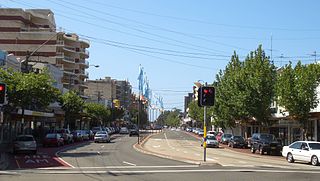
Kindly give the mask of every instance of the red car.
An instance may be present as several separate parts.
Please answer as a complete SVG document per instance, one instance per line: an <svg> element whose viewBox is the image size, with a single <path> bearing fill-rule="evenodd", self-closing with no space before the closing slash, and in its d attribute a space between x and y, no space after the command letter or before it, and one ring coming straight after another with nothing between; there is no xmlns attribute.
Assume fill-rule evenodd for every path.
<svg viewBox="0 0 320 181"><path fill-rule="evenodd" d="M221 142L221 138L223 134L224 133L220 132L218 134L217 132L216 139L218 142Z"/></svg>
<svg viewBox="0 0 320 181"><path fill-rule="evenodd" d="M64 140L62 136L60 135L62 134L56 133L50 133L46 135L43 142L43 147L54 145L52 146L63 146L64 144Z"/></svg>

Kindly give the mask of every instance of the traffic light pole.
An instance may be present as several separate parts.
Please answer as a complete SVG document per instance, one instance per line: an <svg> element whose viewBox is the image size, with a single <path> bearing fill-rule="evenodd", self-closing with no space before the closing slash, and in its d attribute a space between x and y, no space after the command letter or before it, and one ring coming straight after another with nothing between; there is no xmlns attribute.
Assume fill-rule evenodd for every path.
<svg viewBox="0 0 320 181"><path fill-rule="evenodd" d="M206 141L207 137L206 139L207 134L206 121L207 123L206 118L207 110L207 106L204 106L204 136L203 134L204 138L203 146L204 148L204 162L206 162L206 151L207 143ZM207 82L206 81L205 86L207 86Z"/></svg>
<svg viewBox="0 0 320 181"><path fill-rule="evenodd" d="M207 145L206 140L207 131L206 126L206 118L207 106L204 106L204 140L203 144L204 150L204 162L206 162L206 149Z"/></svg>

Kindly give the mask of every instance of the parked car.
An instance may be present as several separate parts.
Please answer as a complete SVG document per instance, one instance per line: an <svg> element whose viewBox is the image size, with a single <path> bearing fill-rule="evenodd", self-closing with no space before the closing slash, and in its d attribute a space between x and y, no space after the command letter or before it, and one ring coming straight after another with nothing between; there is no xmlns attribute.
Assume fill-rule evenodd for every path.
<svg viewBox="0 0 320 181"><path fill-rule="evenodd" d="M110 142L110 137L107 131L100 131L96 132L96 133L94 137L94 141L95 143L102 142Z"/></svg>
<svg viewBox="0 0 320 181"><path fill-rule="evenodd" d="M199 129L197 133L199 136L203 136L204 135L204 131L201 129Z"/></svg>
<svg viewBox="0 0 320 181"><path fill-rule="evenodd" d="M207 135L206 139L206 143L207 147L214 147L219 148L219 142L217 141L215 136L213 135ZM202 139L201 146L203 146L204 140L205 139Z"/></svg>
<svg viewBox="0 0 320 181"><path fill-rule="evenodd" d="M218 142L221 142L221 138L223 134L222 132L218 132L216 135L216 138Z"/></svg>
<svg viewBox="0 0 320 181"><path fill-rule="evenodd" d="M252 135L251 142L251 152L254 153L255 153L257 149L261 155L265 154L266 151L267 153L268 154L272 154L272 153L281 155L280 154L282 147L281 143L278 142L273 134L261 133L256 133Z"/></svg>
<svg viewBox="0 0 320 181"><path fill-rule="evenodd" d="M289 163L293 163L295 161L299 161L310 162L313 166L319 165L320 151L320 142L310 141L296 141L288 146L284 146L282 150L282 156L286 158L286 159Z"/></svg>
<svg viewBox="0 0 320 181"><path fill-rule="evenodd" d="M92 130L85 130L86 134L90 135L89 136L89 139L92 140L94 139L94 134Z"/></svg>
<svg viewBox="0 0 320 181"><path fill-rule="evenodd" d="M95 132L102 131L103 131L101 127L93 127L92 130L95 135L97 133Z"/></svg>
<svg viewBox="0 0 320 181"><path fill-rule="evenodd" d="M214 131L209 131L208 130L207 135L211 135L215 136L216 134L216 132Z"/></svg>
<svg viewBox="0 0 320 181"><path fill-rule="evenodd" d="M61 130L57 130L56 132L61 134L61 135L63 138L65 143L69 144L74 142L73 135L69 129L59 129Z"/></svg>
<svg viewBox="0 0 320 181"><path fill-rule="evenodd" d="M105 131L107 131L110 136L112 133L111 129L109 127L105 127Z"/></svg>
<svg viewBox="0 0 320 181"><path fill-rule="evenodd" d="M90 138L89 133L85 130L78 130L81 132L83 140L89 140Z"/></svg>
<svg viewBox="0 0 320 181"><path fill-rule="evenodd" d="M129 134L129 131L127 127L121 127L120 130L120 132L118 133L123 134Z"/></svg>
<svg viewBox="0 0 320 181"><path fill-rule="evenodd" d="M247 144L245 140L242 136L232 136L228 144L228 146L233 148L237 147L242 148L246 148L247 146Z"/></svg>
<svg viewBox="0 0 320 181"><path fill-rule="evenodd" d="M15 154L19 152L23 152L28 151L34 153L32 154L36 154L37 152L37 145L35 140L33 136L31 135L20 135L18 136L17 136L14 142L13 147L13 153Z"/></svg>
<svg viewBox="0 0 320 181"><path fill-rule="evenodd" d="M64 144L64 140L62 136L60 135L62 134L56 133L50 133L46 135L43 142L43 147L55 145L53 146L63 146Z"/></svg>
<svg viewBox="0 0 320 181"><path fill-rule="evenodd" d="M74 140L75 141L83 141L83 136L81 130L76 130L72 131L72 132Z"/></svg>
<svg viewBox="0 0 320 181"><path fill-rule="evenodd" d="M228 133L224 133L221 137L220 143L221 142L223 144L228 144L230 140L233 135Z"/></svg>

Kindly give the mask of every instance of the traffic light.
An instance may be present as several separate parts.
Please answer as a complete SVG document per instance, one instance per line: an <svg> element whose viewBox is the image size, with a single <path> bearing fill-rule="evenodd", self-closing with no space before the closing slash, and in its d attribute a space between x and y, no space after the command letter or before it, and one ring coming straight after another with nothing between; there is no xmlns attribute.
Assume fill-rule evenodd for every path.
<svg viewBox="0 0 320 181"><path fill-rule="evenodd" d="M204 106L212 106L214 105L215 95L215 88L213 87L203 86L205 87L200 87L198 93L198 100L199 100L198 102L199 106L203 107Z"/></svg>
<svg viewBox="0 0 320 181"><path fill-rule="evenodd" d="M6 84L2 83L0 83L0 104L5 104L6 100Z"/></svg>

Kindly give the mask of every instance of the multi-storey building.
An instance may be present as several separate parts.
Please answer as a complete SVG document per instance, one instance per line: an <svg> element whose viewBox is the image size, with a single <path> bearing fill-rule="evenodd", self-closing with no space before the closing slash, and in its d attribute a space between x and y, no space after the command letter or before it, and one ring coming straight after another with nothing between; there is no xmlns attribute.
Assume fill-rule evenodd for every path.
<svg viewBox="0 0 320 181"><path fill-rule="evenodd" d="M116 97L116 88L115 84L116 80L112 79L110 78L112 77L106 77L103 79L91 80L87 80L85 83L85 85L89 88L85 90L85 96L89 97L88 98L88 101L103 104L110 107L112 106L112 102Z"/></svg>
<svg viewBox="0 0 320 181"><path fill-rule="evenodd" d="M114 101L118 100L120 104L119 106L123 108L128 109L131 101L131 97L132 87L129 82L125 80L123 81L116 80L109 77L105 77L104 79L91 80L87 80L85 85L89 88L85 90L85 95L89 97L88 101L96 102L107 105L111 107L112 106L112 102L117 103Z"/></svg>
<svg viewBox="0 0 320 181"><path fill-rule="evenodd" d="M85 70L90 66L86 60L89 56L89 53L86 49L90 46L88 41L81 39L78 35L61 32L56 32L56 26L53 11L46 9L29 9L25 10L21 9L4 8L0 8L0 49L6 50L10 54L12 54L19 58L23 65L28 62L31 66L35 62L49 63L58 67L64 72L62 80L64 88L75 90L81 94L79 95L84 95L84 89L87 89L83 81L88 78L88 74Z"/></svg>

